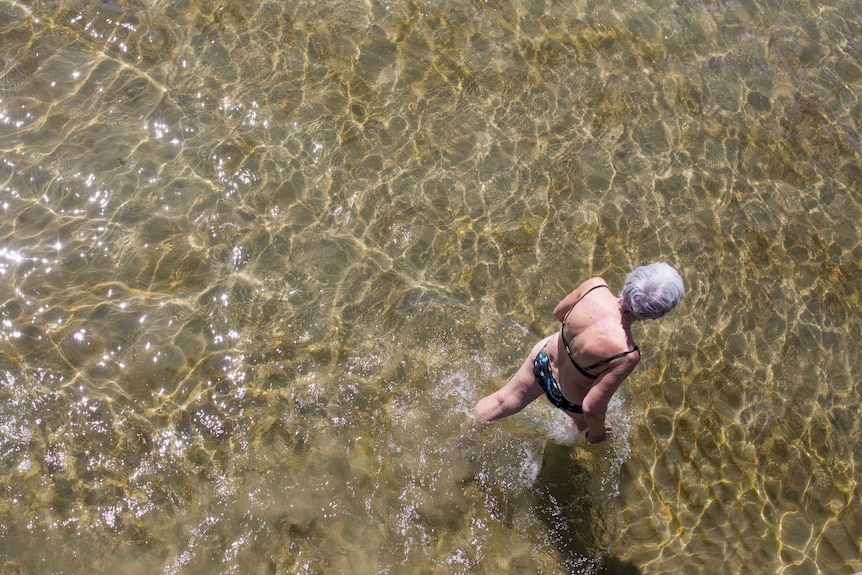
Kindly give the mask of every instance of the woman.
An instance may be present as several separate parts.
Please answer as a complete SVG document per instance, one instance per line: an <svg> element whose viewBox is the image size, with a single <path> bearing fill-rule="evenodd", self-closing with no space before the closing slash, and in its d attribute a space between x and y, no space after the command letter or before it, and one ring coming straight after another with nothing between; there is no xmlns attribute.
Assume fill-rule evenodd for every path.
<svg viewBox="0 0 862 575"><path fill-rule="evenodd" d="M618 297L614 296L602 278L591 278L565 297L554 309L554 315L561 323L560 332L542 340L535 346L519 370L504 387L479 401L474 410L478 423L487 423L517 413L544 393L552 404L566 412L581 431L586 430L586 441L598 444L606 439L605 417L609 401L624 379L635 369L641 357L631 332L631 326L635 321L662 317L679 303L684 293L683 281L675 269L663 262L637 267L628 277Z"/></svg>

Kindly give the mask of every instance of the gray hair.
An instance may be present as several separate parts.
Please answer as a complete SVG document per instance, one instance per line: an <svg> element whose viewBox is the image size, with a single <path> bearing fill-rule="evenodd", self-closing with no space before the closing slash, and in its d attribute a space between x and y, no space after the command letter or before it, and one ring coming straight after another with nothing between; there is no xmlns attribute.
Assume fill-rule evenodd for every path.
<svg viewBox="0 0 862 575"><path fill-rule="evenodd" d="M639 320L660 318L673 309L681 300L684 294L684 287L683 280L675 269L666 263L659 262L638 267L629 274L619 295L621 301L622 309L629 312L633 317Z"/></svg>

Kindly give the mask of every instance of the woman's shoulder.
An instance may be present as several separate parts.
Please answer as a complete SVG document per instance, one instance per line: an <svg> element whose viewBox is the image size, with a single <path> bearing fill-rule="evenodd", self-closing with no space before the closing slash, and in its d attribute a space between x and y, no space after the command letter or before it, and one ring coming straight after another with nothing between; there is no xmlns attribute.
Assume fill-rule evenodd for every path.
<svg viewBox="0 0 862 575"><path fill-rule="evenodd" d="M607 286L602 277L594 277L587 280L581 284L561 300L555 308L554 315L559 321L563 321L565 316L572 307L585 295L591 290L603 286Z"/></svg>
<svg viewBox="0 0 862 575"><path fill-rule="evenodd" d="M606 281L602 277L596 276L585 281L572 292L575 298L578 299L582 297L592 290L604 287L610 289Z"/></svg>
<svg viewBox="0 0 862 575"><path fill-rule="evenodd" d="M592 289L598 286L603 286L607 287L607 283L602 277L596 276L588 279L581 284L577 289L580 291L585 291L589 289Z"/></svg>

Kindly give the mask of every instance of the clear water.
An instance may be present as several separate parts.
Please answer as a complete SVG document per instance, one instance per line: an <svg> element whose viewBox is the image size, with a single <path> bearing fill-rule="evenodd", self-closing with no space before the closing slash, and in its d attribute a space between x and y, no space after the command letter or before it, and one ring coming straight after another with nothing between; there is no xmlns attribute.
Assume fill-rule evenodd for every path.
<svg viewBox="0 0 862 575"><path fill-rule="evenodd" d="M851 573L862 570L862 426L859 415L862 196L862 4L858 1L603 2L583 1L41 1L0 1L0 572L33 574L394 573ZM616 290L633 265L665 259L680 269L689 289L682 306L666 319L635 327L644 360L612 404L618 432L602 447L574 442L559 413L542 401L474 438L461 437L461 428L475 400L503 384L538 337L555 329L552 306L581 280L601 274Z"/></svg>

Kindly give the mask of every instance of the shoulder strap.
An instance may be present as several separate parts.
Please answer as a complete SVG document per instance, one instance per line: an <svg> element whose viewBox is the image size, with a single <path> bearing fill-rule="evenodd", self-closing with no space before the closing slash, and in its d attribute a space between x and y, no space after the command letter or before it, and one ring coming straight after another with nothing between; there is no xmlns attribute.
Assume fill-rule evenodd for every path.
<svg viewBox="0 0 862 575"><path fill-rule="evenodd" d="M587 295L591 292L596 289L602 288L602 287L610 289L607 285L603 284L598 285L594 286L581 295L567 312L562 323L565 324L568 316L571 312L574 307Z"/></svg>

